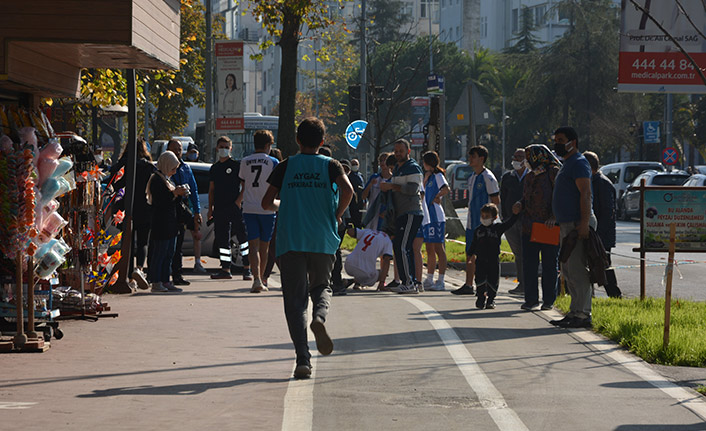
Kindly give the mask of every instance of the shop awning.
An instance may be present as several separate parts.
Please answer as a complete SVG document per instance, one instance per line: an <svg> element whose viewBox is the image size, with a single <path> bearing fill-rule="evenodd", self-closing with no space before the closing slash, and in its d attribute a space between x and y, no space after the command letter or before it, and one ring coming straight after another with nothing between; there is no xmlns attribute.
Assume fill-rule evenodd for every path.
<svg viewBox="0 0 706 431"><path fill-rule="evenodd" d="M0 89L43 96L78 97L80 68L179 69L180 21L180 0L39 0L29 2L4 2L0 16Z"/></svg>

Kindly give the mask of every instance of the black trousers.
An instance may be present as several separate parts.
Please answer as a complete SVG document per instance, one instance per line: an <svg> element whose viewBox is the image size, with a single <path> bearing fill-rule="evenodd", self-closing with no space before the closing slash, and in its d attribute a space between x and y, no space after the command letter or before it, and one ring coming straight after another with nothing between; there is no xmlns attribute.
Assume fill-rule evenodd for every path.
<svg viewBox="0 0 706 431"><path fill-rule="evenodd" d="M214 226L215 242L216 246L219 250L220 261L222 270L230 271L232 259L231 250L231 238L234 233L240 245L247 244L247 233L241 212L237 208L220 211L215 211L213 216L214 220ZM243 254L243 266L249 266L249 259L247 254Z"/></svg>
<svg viewBox="0 0 706 431"><path fill-rule="evenodd" d="M175 251L172 260L172 278L174 279L182 277L182 270L183 272L182 261L183 256L182 249L186 228L184 224L180 224L178 230Z"/></svg>

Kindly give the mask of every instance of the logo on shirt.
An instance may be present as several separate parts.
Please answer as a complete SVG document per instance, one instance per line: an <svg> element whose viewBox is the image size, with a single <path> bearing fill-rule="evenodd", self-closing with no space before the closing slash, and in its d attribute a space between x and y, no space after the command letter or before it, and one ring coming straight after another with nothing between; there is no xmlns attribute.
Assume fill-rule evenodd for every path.
<svg viewBox="0 0 706 431"><path fill-rule="evenodd" d="M232 168L228 167L230 168L227 168L225 172L227 173L225 174L231 174L232 172Z"/></svg>

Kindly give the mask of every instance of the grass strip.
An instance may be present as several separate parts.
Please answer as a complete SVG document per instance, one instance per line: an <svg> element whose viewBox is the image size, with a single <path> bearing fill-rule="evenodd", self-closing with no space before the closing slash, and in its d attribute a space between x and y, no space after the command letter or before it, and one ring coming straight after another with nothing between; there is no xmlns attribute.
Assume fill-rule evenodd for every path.
<svg viewBox="0 0 706 431"><path fill-rule="evenodd" d="M623 299L605 298L594 298L592 305L593 329L597 332L616 342L649 363L677 366L706 367L706 302L697 302L677 299L672 302L670 333L670 342L667 349L663 348L664 319L665 303L664 299L648 298L641 302L638 298ZM557 308L564 312L569 312L570 296L561 296L556 303Z"/></svg>

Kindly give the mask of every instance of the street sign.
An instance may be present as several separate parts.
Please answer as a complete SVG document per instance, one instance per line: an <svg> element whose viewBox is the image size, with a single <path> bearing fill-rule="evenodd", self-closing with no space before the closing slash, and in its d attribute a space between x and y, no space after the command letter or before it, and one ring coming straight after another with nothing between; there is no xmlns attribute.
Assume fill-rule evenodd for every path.
<svg viewBox="0 0 706 431"><path fill-rule="evenodd" d="M679 153L677 149L673 147L667 147L662 152L662 161L667 165L675 165L679 159Z"/></svg>
<svg viewBox="0 0 706 431"><path fill-rule="evenodd" d="M643 121L643 129L644 143L649 144L653 144L660 143L660 121Z"/></svg>
<svg viewBox="0 0 706 431"><path fill-rule="evenodd" d="M358 120L349 124L346 130L345 135L345 139L348 145L354 149L358 149L357 148L367 127L367 122L362 120Z"/></svg>
<svg viewBox="0 0 706 431"><path fill-rule="evenodd" d="M444 77L436 74L432 74L427 76L427 92L436 94L444 92Z"/></svg>

